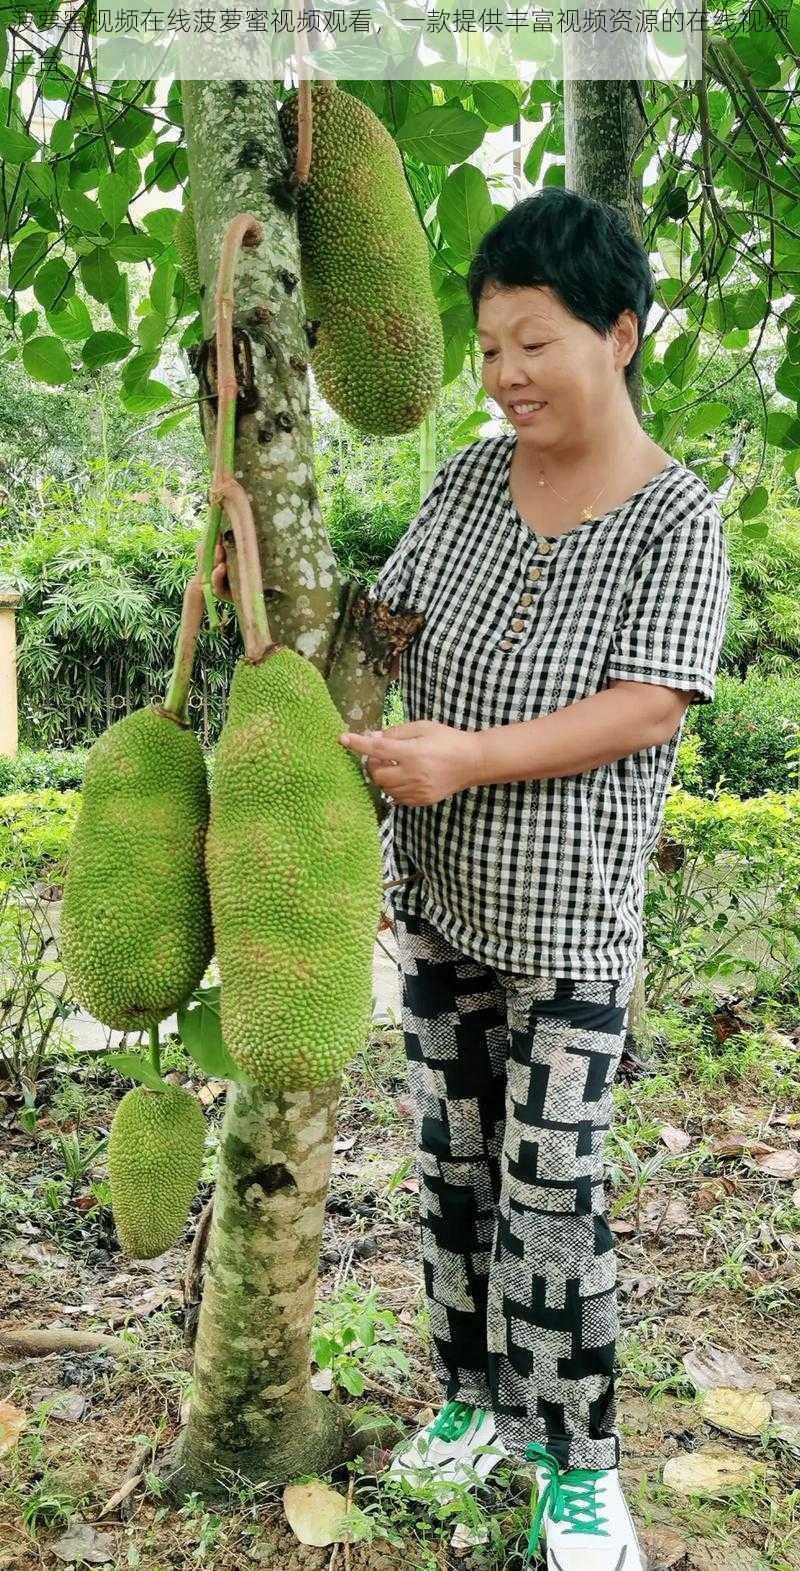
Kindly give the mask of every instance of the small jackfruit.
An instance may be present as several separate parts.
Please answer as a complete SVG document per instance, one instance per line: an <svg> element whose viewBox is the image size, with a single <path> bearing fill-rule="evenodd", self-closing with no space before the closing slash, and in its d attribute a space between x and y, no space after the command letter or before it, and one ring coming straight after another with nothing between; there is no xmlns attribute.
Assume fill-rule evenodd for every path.
<svg viewBox="0 0 800 1571"><path fill-rule="evenodd" d="M405 178L401 156L393 137L375 113L357 98L329 83L314 83L311 88L313 117L312 153L308 181L300 188L297 215L305 312L319 323L310 362L324 397L339 415L361 431L382 435L401 434L417 427L432 407L443 383L444 348L441 318L431 285L428 243ZM287 152L294 158L297 146L298 94L288 94L278 114Z"/></svg>
<svg viewBox="0 0 800 1571"><path fill-rule="evenodd" d="M174 241L180 264L190 288L196 293L200 287L200 280L193 206L191 197L187 197L177 219L174 232Z"/></svg>
<svg viewBox="0 0 800 1571"><path fill-rule="evenodd" d="M187 1002L202 978L214 950L210 909L204 865L204 844L210 803L203 752L194 731L151 705L116 722L93 745L87 761L80 812L70 846L61 921L61 945L64 970L76 999L103 1024L119 1031L143 1030L163 1019Z"/></svg>
<svg viewBox="0 0 800 1571"><path fill-rule="evenodd" d="M233 674L227 719L216 752L206 857L221 985L221 1035L232 1058L249 1078L272 1091L306 1089L332 1078L365 1042L371 1020L373 951L382 905L382 858L376 815L360 764L337 740L345 727L318 668L294 650L283 646L258 663L241 658Z"/></svg>
<svg viewBox="0 0 800 1571"><path fill-rule="evenodd" d="M165 1252L182 1234L201 1175L206 1127L198 1099L182 1088L170 1085L163 1093L138 1086L124 1095L115 1113L109 1134L108 1163L113 1215L119 1240L125 1253L135 1259L151 1259Z"/></svg>

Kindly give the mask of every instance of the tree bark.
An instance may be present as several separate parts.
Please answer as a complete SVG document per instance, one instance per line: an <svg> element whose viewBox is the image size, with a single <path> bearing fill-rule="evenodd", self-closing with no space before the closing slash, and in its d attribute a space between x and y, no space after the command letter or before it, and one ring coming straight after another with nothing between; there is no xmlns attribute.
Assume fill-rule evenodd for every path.
<svg viewBox="0 0 800 1571"><path fill-rule="evenodd" d="M186 146L198 244L204 344L191 355L204 400L199 407L212 470L215 431L214 293L222 240L231 218L251 211L264 225L265 238L257 248L240 252L233 326L238 391L235 475L251 497L272 637L306 656L323 674L345 726L357 730L380 727L391 660L414 634L423 619L370 611L363 586L341 579L316 498L307 368L309 341L305 326L296 220L272 81L186 80L182 87ZM194 1378L188 1422L164 1467L164 1482L175 1499L194 1489L206 1498L221 1493L220 1470L235 1469L248 1480L277 1482L326 1469L353 1452L345 1411L310 1387L309 1338L340 1085L339 1077L315 1091L276 1097L249 1084L230 1085L221 1134L217 1188L195 1350ZM232 590L239 595L233 541L226 538ZM375 787L376 828L386 806Z"/></svg>
<svg viewBox="0 0 800 1571"><path fill-rule="evenodd" d="M618 207L625 212L637 237L642 237L642 178L633 169L644 123L636 90L638 84L631 80L569 80L569 45L565 38L564 122L565 126L565 183L567 188ZM628 1010L627 1036L636 1043L644 1033L646 1005L643 962L640 962ZM638 364L629 386L630 398L641 422L641 372Z"/></svg>

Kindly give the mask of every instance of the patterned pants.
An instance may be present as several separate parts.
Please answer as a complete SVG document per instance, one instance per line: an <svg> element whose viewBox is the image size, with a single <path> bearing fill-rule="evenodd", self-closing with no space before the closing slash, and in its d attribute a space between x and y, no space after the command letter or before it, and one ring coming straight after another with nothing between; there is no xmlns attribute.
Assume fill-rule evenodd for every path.
<svg viewBox="0 0 800 1571"><path fill-rule="evenodd" d="M497 971L454 949L426 919L395 909L395 931L400 959L404 1035L416 1129L423 1267L431 1327L433 1365L447 1398L492 1409L498 1433L512 1456L521 1459L530 1441L546 1445L564 1468L614 1468L621 1457L614 1390L615 1339L618 1332L615 1240L604 1213L603 1145L612 1110L611 1087L623 1048L625 1016L633 981L587 982Z"/></svg>

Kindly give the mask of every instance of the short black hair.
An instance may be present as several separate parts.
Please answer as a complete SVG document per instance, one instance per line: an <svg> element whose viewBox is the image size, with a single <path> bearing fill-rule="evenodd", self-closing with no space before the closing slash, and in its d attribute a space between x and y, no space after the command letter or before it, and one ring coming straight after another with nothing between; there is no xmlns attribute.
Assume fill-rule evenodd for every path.
<svg viewBox="0 0 800 1571"><path fill-rule="evenodd" d="M638 346L625 371L626 384L632 380L641 352L643 337L655 289L648 258L622 209L562 187L547 187L518 203L486 232L472 259L466 282L476 322L484 285L496 285L501 288L549 286L568 311L606 337L624 309L634 310L638 320Z"/></svg>

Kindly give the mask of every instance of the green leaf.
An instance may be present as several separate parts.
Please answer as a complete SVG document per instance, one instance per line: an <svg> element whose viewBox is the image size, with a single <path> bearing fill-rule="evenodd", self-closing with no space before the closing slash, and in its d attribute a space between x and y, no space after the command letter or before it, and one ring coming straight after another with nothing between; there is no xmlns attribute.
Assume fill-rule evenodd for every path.
<svg viewBox="0 0 800 1571"><path fill-rule="evenodd" d="M60 155L69 151L75 132L77 128L70 119L54 121L50 129L49 147L52 152Z"/></svg>
<svg viewBox="0 0 800 1571"><path fill-rule="evenodd" d="M132 1079L155 1091L166 1091L170 1086L156 1073L151 1059L132 1052L101 1054L96 1060L117 1069L126 1078Z"/></svg>
<svg viewBox="0 0 800 1571"><path fill-rule="evenodd" d="M170 312L177 269L175 264L168 260L157 265L150 285L149 298L154 311L166 318Z"/></svg>
<svg viewBox="0 0 800 1571"><path fill-rule="evenodd" d="M457 445L468 443L477 437L485 424L490 421L491 417L487 411L474 411L456 425L451 432L451 440Z"/></svg>
<svg viewBox="0 0 800 1571"><path fill-rule="evenodd" d="M744 524L741 531L742 537L749 541L756 542L766 539L769 535L769 524L767 520L754 520L754 521Z"/></svg>
<svg viewBox="0 0 800 1571"><path fill-rule="evenodd" d="M184 1045L202 1071L209 1076L229 1080L240 1080L244 1078L231 1058L223 1042L220 1018L220 988L198 989L189 1005L178 1011L177 1017L179 1034Z"/></svg>
<svg viewBox="0 0 800 1571"><path fill-rule="evenodd" d="M173 395L170 389L164 384L154 380L138 383L131 390L121 393L121 402L128 411L134 414L148 414L173 402Z"/></svg>
<svg viewBox="0 0 800 1571"><path fill-rule="evenodd" d="M787 358L780 363L775 375L775 389L784 396L795 401L800 401L800 364L796 364Z"/></svg>
<svg viewBox="0 0 800 1571"><path fill-rule="evenodd" d="M760 287L755 287L734 296L731 303L734 320L739 329L750 329L761 324L767 314L769 308L766 292Z"/></svg>
<svg viewBox="0 0 800 1571"><path fill-rule="evenodd" d="M22 357L24 366L29 375L36 380L52 385L62 385L73 379L72 365L60 339L52 336L42 336L30 340L23 346Z"/></svg>
<svg viewBox="0 0 800 1571"><path fill-rule="evenodd" d="M119 286L121 276L118 267L105 248L96 247L86 256L82 257L79 266L81 279L88 294L101 303L107 303L115 293Z"/></svg>
<svg viewBox="0 0 800 1571"><path fill-rule="evenodd" d="M479 241L494 222L493 207L488 185L482 172L474 165L464 163L455 168L446 179L437 203L437 215L442 232L447 243L457 255L470 260Z"/></svg>
<svg viewBox="0 0 800 1571"><path fill-rule="evenodd" d="M123 262L136 262L144 260L154 259L160 255L164 246L158 241L141 232L136 232L132 226L125 224L110 242L108 249L115 260Z"/></svg>
<svg viewBox="0 0 800 1571"><path fill-rule="evenodd" d="M684 427L684 435L687 440L693 440L714 430L725 420L730 417L731 411L728 405L718 402L711 402L701 405L689 415Z"/></svg>
<svg viewBox="0 0 800 1571"><path fill-rule="evenodd" d="M697 366L699 357L697 340L682 332L667 346L664 356L664 366L670 379L676 387L682 388L693 379Z"/></svg>
<svg viewBox="0 0 800 1571"><path fill-rule="evenodd" d="M69 299L64 307L56 312L46 311L48 324L59 337L67 341L84 340L92 329L91 317L84 301L76 295Z"/></svg>
<svg viewBox="0 0 800 1571"><path fill-rule="evenodd" d="M548 121L537 134L530 146L524 162L523 169L524 174L529 183L533 186L537 185L542 161L546 151L550 129L550 125Z"/></svg>
<svg viewBox="0 0 800 1571"><path fill-rule="evenodd" d="M62 209L67 220L83 234L96 235L102 230L104 219L98 204L76 191L67 189L62 192L60 197Z"/></svg>
<svg viewBox="0 0 800 1571"><path fill-rule="evenodd" d="M790 451L800 445L800 420L792 411L774 410L768 413L766 427L766 440L770 445Z"/></svg>
<svg viewBox="0 0 800 1571"><path fill-rule="evenodd" d="M70 268L62 258L49 258L38 271L33 286L36 299L47 310L51 309L55 301L59 300L59 308L63 308L67 301L75 293L75 283Z"/></svg>
<svg viewBox="0 0 800 1571"><path fill-rule="evenodd" d="M125 365L122 372L122 386L127 391L132 391L136 386L145 382L149 376L151 371L155 369L159 362L160 356L158 352L150 352L138 351Z"/></svg>
<svg viewBox="0 0 800 1571"><path fill-rule="evenodd" d="M742 501L739 506L739 514L743 520L748 520L763 512L769 501L769 493L765 486L761 485L754 488Z"/></svg>
<svg viewBox="0 0 800 1571"><path fill-rule="evenodd" d="M448 385L461 371L473 326L471 308L467 305L456 305L444 312L441 317L445 347L444 364L444 385Z"/></svg>
<svg viewBox="0 0 800 1571"><path fill-rule="evenodd" d="M126 357L132 348L131 341L123 334L108 330L100 330L91 334L82 347L82 360L89 369L96 369L103 365L114 363Z"/></svg>
<svg viewBox="0 0 800 1571"><path fill-rule="evenodd" d="M472 97L476 111L489 128L498 129L515 123L520 114L519 99L513 90L499 81L481 81L474 84L472 88Z"/></svg>
<svg viewBox="0 0 800 1571"><path fill-rule="evenodd" d="M158 313L152 311L145 314L138 323L137 334L141 347L148 352L158 351L160 355L164 339L167 325L165 319Z"/></svg>
<svg viewBox="0 0 800 1571"><path fill-rule="evenodd" d="M109 133L113 142L118 146L126 148L135 148L141 146L154 129L153 117L130 105L123 115L109 126Z"/></svg>
<svg viewBox="0 0 800 1571"><path fill-rule="evenodd" d="M22 315L19 322L19 326L23 339L29 338L32 332L37 330L39 323L39 314L34 308Z"/></svg>
<svg viewBox="0 0 800 1571"><path fill-rule="evenodd" d="M129 283L126 275L122 273L118 288L107 303L107 308L114 324L118 331L128 336L130 335L130 310Z"/></svg>
<svg viewBox="0 0 800 1571"><path fill-rule="evenodd" d="M38 151L39 145L37 141L26 133L4 126L0 126L0 158L6 163L19 166L31 160Z"/></svg>
<svg viewBox="0 0 800 1571"><path fill-rule="evenodd" d="M425 110L410 116L396 134L397 144L401 151L424 163L451 165L469 158L483 142L486 128L479 117L455 105L451 104Z"/></svg>
<svg viewBox="0 0 800 1571"><path fill-rule="evenodd" d="M673 218L680 218L687 215L689 208L689 201L687 192L682 186L671 190L665 201L664 205L667 215Z"/></svg>
<svg viewBox="0 0 800 1571"><path fill-rule="evenodd" d="M113 230L117 230L122 221L127 218L127 209L129 200L127 182L115 172L106 172L100 179L98 186L98 202L102 214Z"/></svg>
<svg viewBox="0 0 800 1571"><path fill-rule="evenodd" d="M38 229L22 237L16 246L13 253L9 273L9 285L13 290L30 288L33 282L33 276L48 249L48 236L42 230Z"/></svg>

